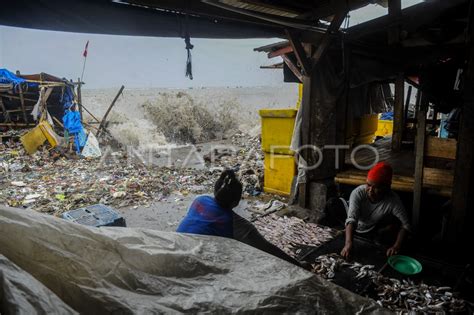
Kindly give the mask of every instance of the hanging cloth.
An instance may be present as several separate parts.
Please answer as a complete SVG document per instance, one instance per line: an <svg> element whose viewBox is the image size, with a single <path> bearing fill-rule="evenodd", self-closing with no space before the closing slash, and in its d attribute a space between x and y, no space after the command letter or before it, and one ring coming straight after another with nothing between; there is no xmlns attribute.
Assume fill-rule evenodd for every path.
<svg viewBox="0 0 474 315"><path fill-rule="evenodd" d="M188 15L186 15L185 19L185 29L186 27L185 34L185 41L186 47L184 48L188 51L187 52L186 71L185 76L190 78L188 79L193 80L192 67L192 61L191 50L193 49L194 45L191 44L190 39L188 28Z"/></svg>
<svg viewBox="0 0 474 315"><path fill-rule="evenodd" d="M187 34L185 38L186 48L187 52L186 71L185 77L189 77L190 80L193 80L192 67L192 63L191 48L192 50L194 46L190 43L190 38L188 34Z"/></svg>

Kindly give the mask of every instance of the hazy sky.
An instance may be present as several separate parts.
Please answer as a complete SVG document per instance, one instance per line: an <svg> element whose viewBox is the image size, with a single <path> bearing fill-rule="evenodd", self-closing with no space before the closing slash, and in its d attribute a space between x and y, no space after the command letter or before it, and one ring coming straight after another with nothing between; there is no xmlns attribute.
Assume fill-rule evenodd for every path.
<svg viewBox="0 0 474 315"><path fill-rule="evenodd" d="M6 68L12 71L20 70L24 74L45 72L58 76L76 80L81 75L83 60L82 54L86 41L90 41L84 80L87 88L101 88L116 87L123 84L130 88L153 87L246 86L276 85L283 82L282 70L261 70L259 66L279 62L279 58L268 60L265 53L254 52L253 48L280 41L282 39L252 39L236 40L192 39L194 46L192 53L194 81L184 77L185 71L186 53L184 40L179 38L138 37L72 33L35 30L0 26L0 68ZM387 13L387 9L374 5L369 5L361 10L351 12L350 24L353 25ZM404 8L420 0L402 0Z"/></svg>
<svg viewBox="0 0 474 315"><path fill-rule="evenodd" d="M192 61L194 80L185 79L186 50L183 39L173 38L118 36L44 31L5 27L0 27L0 65L13 71L19 70L23 73L33 73L44 72L63 77L76 79L81 75L83 60L82 55L86 41L90 40L84 80L88 88L116 87L124 84L128 87L170 87L243 85L248 86L281 84L283 79L281 71L259 69L260 65L269 63L264 53L253 52L253 48L274 42L278 39L227 40L193 39Z"/></svg>

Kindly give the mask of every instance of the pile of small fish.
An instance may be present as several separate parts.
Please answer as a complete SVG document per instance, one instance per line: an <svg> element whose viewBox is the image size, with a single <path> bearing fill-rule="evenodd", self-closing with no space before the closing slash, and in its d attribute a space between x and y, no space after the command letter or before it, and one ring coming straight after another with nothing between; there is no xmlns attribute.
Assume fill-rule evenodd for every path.
<svg viewBox="0 0 474 315"><path fill-rule="evenodd" d="M280 217L273 213L262 217L253 222L260 233L269 241L280 248L292 257L296 257L297 255L296 251L300 245L312 246L316 247L333 239L334 237L334 232L329 228L312 223L307 223L303 220L296 217Z"/></svg>
<svg viewBox="0 0 474 315"><path fill-rule="evenodd" d="M377 303L386 308L397 311L406 310L410 310L420 312L460 312L464 310L466 306L464 300L456 298L450 287L443 287L429 286L423 283L417 284L410 280L400 280L379 276L374 280L378 297Z"/></svg>
<svg viewBox="0 0 474 315"><path fill-rule="evenodd" d="M312 265L312 272L316 273L329 280L333 279L337 270L338 270L342 267L346 267L352 269L356 274L355 279L361 279L367 277L374 278L378 274L373 270L375 266L373 265L363 265L357 262L351 263L347 261L337 254L329 254L327 255L322 255L317 257Z"/></svg>
<svg viewBox="0 0 474 315"><path fill-rule="evenodd" d="M364 265L357 262L348 262L340 256L336 254L330 254L317 257L312 265L312 272L317 274L330 281L334 278L337 271L344 267L351 269L355 272L355 280L359 280L366 277L370 278L374 286L376 294L376 302L381 306L395 311L399 311L436 312L462 312L466 306L464 300L455 297L450 287L443 287L429 286L423 283L417 284L410 280L399 280L383 276L375 270L373 265Z"/></svg>

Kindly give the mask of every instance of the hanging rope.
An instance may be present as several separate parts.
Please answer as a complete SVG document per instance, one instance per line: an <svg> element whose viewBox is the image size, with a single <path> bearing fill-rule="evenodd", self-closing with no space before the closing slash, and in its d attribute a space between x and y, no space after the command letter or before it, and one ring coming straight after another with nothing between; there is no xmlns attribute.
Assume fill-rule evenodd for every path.
<svg viewBox="0 0 474 315"><path fill-rule="evenodd" d="M187 53L186 70L185 76L190 78L188 79L193 80L192 67L192 59L191 50L193 49L194 45L191 44L188 29L188 15L186 15L185 28L186 28L185 41Z"/></svg>

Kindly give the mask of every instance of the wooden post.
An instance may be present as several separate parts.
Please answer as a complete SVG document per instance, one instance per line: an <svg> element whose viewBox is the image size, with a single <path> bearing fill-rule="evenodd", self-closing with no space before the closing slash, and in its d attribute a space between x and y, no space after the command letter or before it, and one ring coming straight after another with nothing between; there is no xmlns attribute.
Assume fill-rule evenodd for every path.
<svg viewBox="0 0 474 315"><path fill-rule="evenodd" d="M426 96L422 95L421 104L419 108L417 108L418 113L417 128L416 146L415 157L415 170L414 179L413 196L412 219L412 225L415 232L418 228L420 219L421 201L421 197L423 185L423 178L424 156L425 141L426 133L426 111L428 106L428 102Z"/></svg>
<svg viewBox="0 0 474 315"><path fill-rule="evenodd" d="M21 84L18 84L19 94L20 102L22 111L25 124L28 124L28 121L26 113L23 93L22 89ZM16 72L17 77L18 76L20 76L20 72L18 69Z"/></svg>
<svg viewBox="0 0 474 315"><path fill-rule="evenodd" d="M310 127L311 109L310 102L312 85L311 84L311 77L304 75L303 78L303 89L300 110L302 110L301 137L301 145L308 145L310 140L310 136L309 138L311 128ZM298 189L298 203L301 208L306 208L308 203L307 194L309 186L309 180L308 177L305 183L300 183ZM307 163L309 156L308 151L301 152L301 156Z"/></svg>
<svg viewBox="0 0 474 315"><path fill-rule="evenodd" d="M392 146L392 150L397 152L401 150L402 139L402 135L404 127L403 116L404 89L404 78L403 74L398 74L395 84L395 91L394 112L393 125Z"/></svg>
<svg viewBox="0 0 474 315"><path fill-rule="evenodd" d="M25 101L23 96L23 92L22 89L21 84L18 84L19 94L21 107L23 115L24 121L27 125L28 124L27 113L26 115L25 105Z"/></svg>
<svg viewBox="0 0 474 315"><path fill-rule="evenodd" d="M78 101L78 105L81 119L81 123L83 120L83 111L82 102L81 87L82 83L80 79L81 78L78 78L77 93Z"/></svg>
<svg viewBox="0 0 474 315"><path fill-rule="evenodd" d="M105 114L98 128L98 130L96 136L99 136L101 131L105 128L106 121L107 117L111 110L118 98L121 94L124 89L124 86L122 85L119 91L113 100L111 104Z"/></svg>
<svg viewBox="0 0 474 315"><path fill-rule="evenodd" d="M6 109L4 105L2 97L0 95L0 108L2 111L4 118L4 122L6 123L10 121L11 120L9 114L9 113Z"/></svg>
<svg viewBox="0 0 474 315"><path fill-rule="evenodd" d="M408 112L411 98L412 90L413 87L410 85L407 92L407 95L405 103L404 112L404 126L406 126L406 123L408 119Z"/></svg>
<svg viewBox="0 0 474 315"><path fill-rule="evenodd" d="M474 82L474 4L471 0L468 27L465 33L467 36L468 60L463 91L463 102L457 149L453 188L452 195L452 212L449 220L447 234L447 240L452 244L456 244L459 246L470 243L474 238L471 230L472 220L472 208L474 189L474 125L474 92L473 90ZM464 235L469 237L463 240Z"/></svg>

